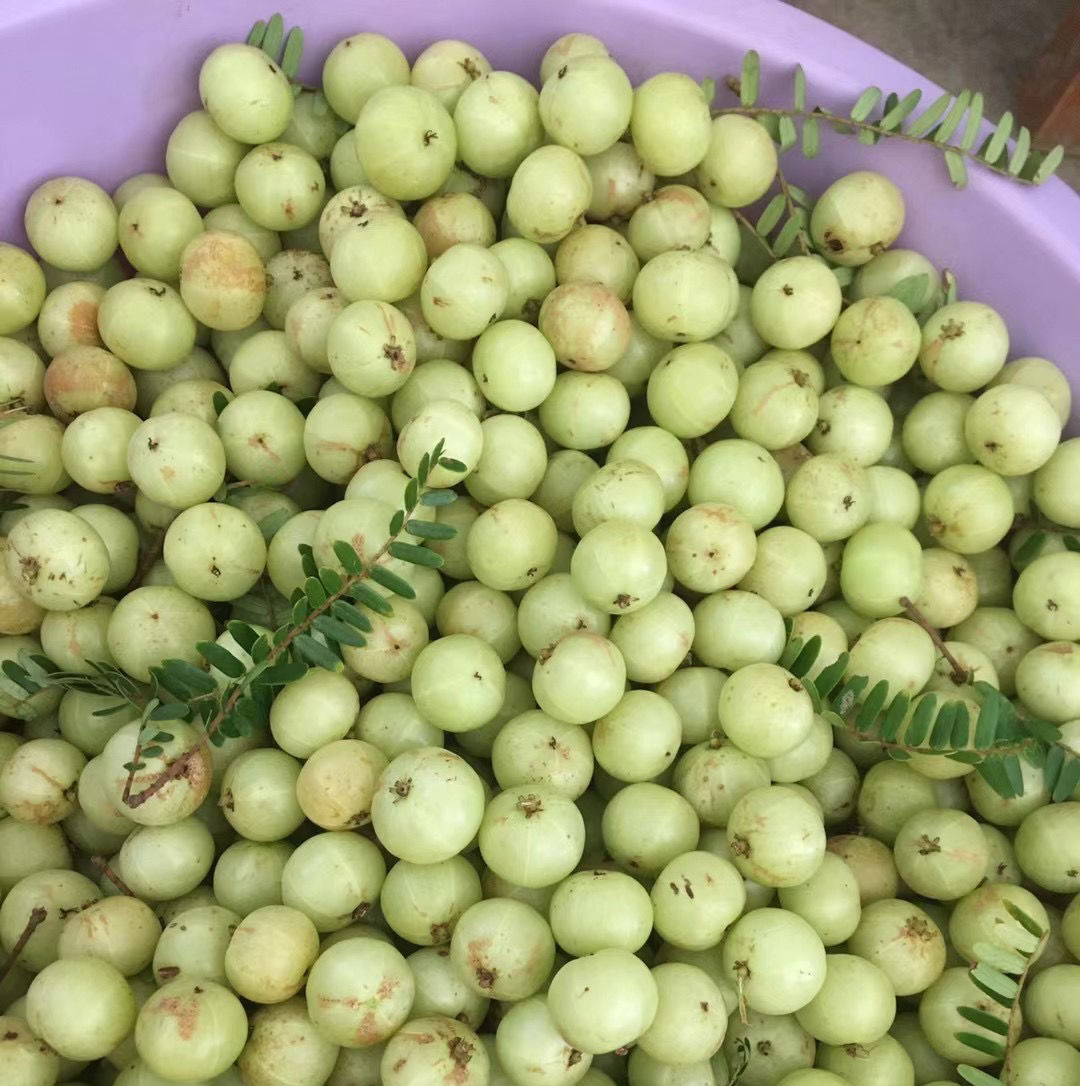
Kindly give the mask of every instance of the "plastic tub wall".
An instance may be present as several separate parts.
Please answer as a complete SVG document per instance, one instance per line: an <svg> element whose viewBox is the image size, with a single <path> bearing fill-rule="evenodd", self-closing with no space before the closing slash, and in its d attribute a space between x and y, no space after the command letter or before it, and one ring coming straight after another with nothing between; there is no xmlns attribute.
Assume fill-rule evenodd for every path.
<svg viewBox="0 0 1080 1086"><path fill-rule="evenodd" d="M24 0L0 5L0 238L22 241L21 209L34 185L52 175L78 172L110 188L132 172L161 168L166 137L180 115L197 106L196 77L203 56L222 41L242 40L251 24L279 7L288 25L302 25L307 35L304 77L317 80L322 60L337 39L364 29L392 35L410 56L438 37L463 37L479 45L493 63L535 78L541 53L554 37L573 29L601 35L636 82L659 70L675 69L718 79L738 70L743 51L756 47L763 57L763 99L790 103L792 67L802 62L814 101L842 109L868 84L903 92L920 86L926 103L940 90L915 72L839 30L775 0L421 0L370 0L359 6L336 0ZM1060 181L1029 189L974 168L967 191L953 190L939 154L897 141L867 149L852 139L828 134L820 159L809 163L793 150L784 161L791 178L813 192L839 173L869 165L890 175L905 190L910 214L899 244L919 249L957 274L961 296L987 301L1004 313L1012 333L1012 356L1039 354L1057 361L1080 389L1080 198ZM721 84L718 101L730 93Z"/></svg>

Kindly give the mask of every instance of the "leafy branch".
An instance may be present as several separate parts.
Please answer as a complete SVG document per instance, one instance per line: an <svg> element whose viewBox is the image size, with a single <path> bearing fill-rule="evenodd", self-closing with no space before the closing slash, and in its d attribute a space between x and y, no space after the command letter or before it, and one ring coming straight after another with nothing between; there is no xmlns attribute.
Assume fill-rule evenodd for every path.
<svg viewBox="0 0 1080 1086"><path fill-rule="evenodd" d="M814 251L809 234L809 224L813 201L804 190L789 181L778 166L776 178L780 191L773 196L755 221L737 209L733 209L733 214L756 242L761 245L771 259L776 260L788 254L793 245L797 244L801 255L809 255Z"/></svg>
<svg viewBox="0 0 1080 1086"><path fill-rule="evenodd" d="M289 79L293 86L294 95L298 95L305 87L296 81L304 45L304 33L299 27L291 28L286 36L283 17L276 12L270 19L257 21L252 27L246 39L246 43L263 51L274 63L278 65Z"/></svg>
<svg viewBox="0 0 1080 1086"><path fill-rule="evenodd" d="M813 200L804 190L790 182L778 165L776 179L779 191L773 195L755 220L739 209L730 209L747 237L762 249L771 262L785 257L796 243L802 255L811 255L814 251L809 232L810 215L813 209ZM947 268L943 273L944 286L927 296L931 277L926 273L911 275L897 281L885 294L898 300L908 307L922 325L942 305L955 300L955 278ZM842 289L852 285L856 268L836 265L830 268Z"/></svg>
<svg viewBox="0 0 1080 1086"><path fill-rule="evenodd" d="M1023 184L1039 185L1051 177L1065 157L1061 145L1045 152L1032 150L1030 130L1023 126L1015 127L1011 113L1006 113L979 146L975 146L983 123L984 95L966 89L956 96L945 92L917 114L923 92L916 90L902 96L871 87L862 92L846 115L808 104L806 74L801 65L796 66L793 81L793 104L789 107L766 106L759 103L761 75L760 56L753 49L744 55L740 77L728 76L723 83L739 100L739 105L714 109L716 115L735 114L756 119L771 135L781 155L797 145L805 158L814 159L820 152L822 123L842 134L853 134L863 144L872 145L889 138L930 147L942 154L951 179L958 189L967 185L969 162ZM787 180L781 167L777 169L777 191L754 221L738 209L732 214L773 260L784 257L795 244L803 255L814 251L807 231L814 201ZM833 269L843 286L849 285L852 269ZM710 103L716 87L711 79L704 84Z"/></svg>
<svg viewBox="0 0 1080 1086"><path fill-rule="evenodd" d="M336 541L332 548L342 570L317 566L311 546L299 546L305 582L292 593L289 618L272 632L261 634L245 622L233 620L225 626L242 655L213 640L195 645L204 667L181 659L169 659L150 669L149 688L140 685L113 664L91 663L90 674L62 671L46 657L33 655L24 662L3 661L3 673L30 696L48 686L115 696L120 703L97 711L97 715L113 714L131 703L141 710L142 718L123 793L123 804L132 809L142 805L171 781L183 777L208 742L216 746L266 726L275 689L301 679L312 666L338 672L344 669L342 646L364 647L373 628L369 613L387 616L394 612L389 598L374 587L405 599L416 598L411 584L386 566L386 559L438 569L443 563L442 557L423 543L452 539L457 529L436 520L413 519L418 506L437 508L452 503L456 496L452 490L425 488L431 471L435 466L463 474L464 464L444 456L442 440L420 460L416 475L406 486L403 506L391 517L388 538L366 562L349 542ZM174 735L165 729L170 720L201 724L199 741L172 759L145 787L135 790L136 774L146 769L146 760L161 757ZM212 667L226 680L224 684L208 672ZM400 538L407 533L421 542L413 543Z"/></svg>
<svg viewBox="0 0 1080 1086"><path fill-rule="evenodd" d="M21 655L18 662L11 660L5 661L2 666L3 673L29 696L47 687L78 691L116 699L113 703L94 711L93 716L107 716L126 711L130 705L144 711L149 699L148 688L132 679L114 664L103 662L87 661L88 671L66 671L57 667L49 658L38 655Z"/></svg>
<svg viewBox="0 0 1080 1086"><path fill-rule="evenodd" d="M953 1035L962 1044L1002 1062L1002 1076L998 1078L968 1064L959 1064L956 1071L971 1086L1001 1086L1010 1079L1010 1063L1013 1050L1021 1035L1022 1019L1020 1006L1023 988L1032 967L1046 946L1050 932L1012 902L1004 901L1003 906L1013 919L1019 923L1030 940L1030 950L1014 951L986 943L976 943L973 949L977 959L968 972L973 984L1008 1013L1007 1020L979 1008L964 1006L957 1008L960 1017L987 1032L958 1031Z"/></svg>
<svg viewBox="0 0 1080 1086"><path fill-rule="evenodd" d="M728 77L724 83L740 100L740 105L718 109L718 113L736 113L764 122L783 152L799 143L804 157L815 158L820 149L820 125L824 122L843 134L854 134L863 144L874 144L887 137L931 147L943 154L952 182L960 189L968 182L967 161L1023 184L1040 185L1053 175L1065 155L1061 145L1044 152L1032 150L1030 131L1024 126L1015 126L1011 112L1004 114L992 132L976 147L984 116L984 95L966 89L955 95L945 91L916 116L923 94L918 89L902 96L871 87L862 92L847 115L807 104L806 76L801 66L796 66L792 107L771 107L758 105L760 86L760 56L753 49L744 56L740 77Z"/></svg>
<svg viewBox="0 0 1080 1086"><path fill-rule="evenodd" d="M793 638L778 662L802 681L816 709L833 727L847 731L857 740L876 743L894 760L907 762L917 755L940 756L973 767L997 795L1007 799L1024 795L1022 759L1043 770L1045 785L1055 803L1069 800L1080 781L1080 759L1063 744L1060 729L1052 723L1018 713L1012 702L987 682L975 681L971 687L981 704L973 722L968 702L931 692L913 696L903 693L890 697L889 683L883 679L872 685L868 675L848 675L851 655L844 653L812 679L808 674L821 652L821 639L816 635L805 641ZM954 675L970 676L953 657Z"/></svg>
<svg viewBox="0 0 1080 1086"><path fill-rule="evenodd" d="M276 13L267 20L259 20L253 25L246 38L246 43L260 49L275 63L280 67L291 83L294 96L298 96L303 92L314 92L314 115L322 116L329 112L329 104L320 88L310 86L299 81L298 76L304 45L304 35L301 28L293 26L286 35L284 21L280 13Z"/></svg>

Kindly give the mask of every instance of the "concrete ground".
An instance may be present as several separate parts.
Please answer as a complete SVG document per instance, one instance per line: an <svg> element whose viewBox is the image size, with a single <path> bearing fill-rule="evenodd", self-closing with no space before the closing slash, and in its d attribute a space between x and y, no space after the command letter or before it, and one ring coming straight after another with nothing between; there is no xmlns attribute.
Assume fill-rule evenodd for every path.
<svg viewBox="0 0 1080 1086"><path fill-rule="evenodd" d="M787 2L843 29L885 51L954 92L966 87L985 93L987 116L995 119L1008 109L1015 109L1015 87L1045 47L1073 0L787 0ZM1080 190L1080 156L1072 156L1061 167L1058 174Z"/></svg>

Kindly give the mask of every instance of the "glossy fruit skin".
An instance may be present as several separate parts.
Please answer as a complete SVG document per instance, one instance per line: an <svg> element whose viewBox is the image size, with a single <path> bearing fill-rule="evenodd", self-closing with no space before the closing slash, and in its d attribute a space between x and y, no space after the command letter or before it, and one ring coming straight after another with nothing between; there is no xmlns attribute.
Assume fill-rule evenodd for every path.
<svg viewBox="0 0 1080 1086"><path fill-rule="evenodd" d="M251 1034L235 1065L244 1080L256 1083L270 1083L280 1078L306 1084L327 1079L333 1070L341 1050L312 1027L304 1002L299 996L288 1001L256 1010L251 1019Z"/></svg>
<svg viewBox="0 0 1080 1086"><path fill-rule="evenodd" d="M78 609L93 601L103 590L109 574L108 553L100 536L88 523L72 513L56 509L40 509L25 516L14 528L8 538L4 558L7 575L32 602L47 610L67 611Z"/></svg>
<svg viewBox="0 0 1080 1086"><path fill-rule="evenodd" d="M885 974L875 966L853 955L834 954L827 956L826 980L818 995L805 1007L796 1013L796 1020L818 1040L827 1044L869 1043L880 1038L891 1025L895 1015L895 996ZM865 996L865 1001L845 1021L829 1016L826 1008L830 999L842 991L848 994L856 990ZM843 1037L859 1040L838 1040Z"/></svg>
<svg viewBox="0 0 1080 1086"><path fill-rule="evenodd" d="M905 218L904 201L899 189L886 177L873 171L856 171L837 180L822 194L811 216L810 231L816 245L836 263L847 266L862 266L893 243L902 229Z"/></svg>
<svg viewBox="0 0 1080 1086"><path fill-rule="evenodd" d="M579 1050L594 1053L608 1051L628 1043L631 1036L639 1036L656 1015L659 998L656 982L642 962L626 950L606 949L589 956L571 961L556 973L549 988L549 1006L559 1030ZM595 1008L594 1014L586 1013Z"/></svg>
<svg viewBox="0 0 1080 1086"><path fill-rule="evenodd" d="M155 1072L167 1076L175 1074L176 1060L184 1060L185 1073L193 1072L211 1076L221 1073L234 1062L242 1050L247 1034L247 1018L241 1003L227 988L200 978L193 980L179 978L166 984L150 997L139 1012L135 1025L135 1045L140 1057ZM197 1020L196 1028L182 1028L183 1023Z"/></svg>
<svg viewBox="0 0 1080 1086"><path fill-rule="evenodd" d="M323 951L312 969L307 988L308 1013L323 1037L346 1047L364 1047L387 1040L406 1021L415 989L412 977L404 958L392 947L373 939L348 939ZM355 997L348 1002L334 993L351 991Z"/></svg>
<svg viewBox="0 0 1080 1086"><path fill-rule="evenodd" d="M539 990L549 975L555 959L555 942L547 922L535 909L521 901L503 897L490 897L471 906L460 918L451 939L450 953L459 973L474 992L488 998L513 1001L531 996Z"/></svg>
<svg viewBox="0 0 1080 1086"><path fill-rule="evenodd" d="M100 187L91 181L76 177L59 177L48 180L35 189L27 202L24 219L28 239L39 256L58 269L74 272L90 272L102 266L114 252L117 244L117 213L112 201Z"/></svg>
<svg viewBox="0 0 1080 1086"><path fill-rule="evenodd" d="M113 966L97 958L78 958L53 962L37 975L27 994L27 1021L63 1058L74 1060L97 1059L111 1051L127 1034L135 1022L135 999L123 975ZM82 1004L82 1011L73 1022L70 1016L72 999Z"/></svg>
<svg viewBox="0 0 1080 1086"><path fill-rule="evenodd" d="M825 833L818 811L799 793L785 786L777 785L748 791L736 804L728 820L727 835L735 864L744 875L764 884L778 887L796 885L812 875L819 865L825 850ZM790 835L797 826L798 847L790 848Z"/></svg>
<svg viewBox="0 0 1080 1086"><path fill-rule="evenodd" d="M204 106L222 129L233 138L249 143L264 143L279 136L291 118L293 103L288 80L276 63L268 62L254 46L231 44L216 48L204 62L199 74L199 91Z"/></svg>
<svg viewBox="0 0 1080 1086"><path fill-rule="evenodd" d="M430 863L448 859L467 845L479 828L483 814L484 794L480 778L459 756L438 748L421 748L402 754L392 760L382 776L372 806L372 819L375 831L383 845L401 859L419 863ZM432 805L441 806L446 770L454 774L445 795L449 801L437 821L432 819Z"/></svg>
<svg viewBox="0 0 1080 1086"><path fill-rule="evenodd" d="M421 1086L426 1083L452 1081L456 1078L464 1086L479 1086L489 1079L490 1060L487 1051L473 1031L456 1020L440 1016L432 1016L407 1022L385 1047L380 1065L382 1079L386 1086ZM431 1045L432 1036L438 1042Z"/></svg>

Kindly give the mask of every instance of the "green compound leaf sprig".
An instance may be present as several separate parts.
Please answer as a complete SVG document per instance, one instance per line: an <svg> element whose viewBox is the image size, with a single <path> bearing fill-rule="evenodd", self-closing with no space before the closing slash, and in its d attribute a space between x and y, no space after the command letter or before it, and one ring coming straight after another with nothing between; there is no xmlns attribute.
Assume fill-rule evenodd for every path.
<svg viewBox="0 0 1080 1086"><path fill-rule="evenodd" d="M988 1056L1002 1065L1000 1077L965 1063L957 1065L957 1074L971 1086L1003 1086L1010 1078L1010 1064L1013 1049L1020 1038L1022 1029L1021 997L1032 966L1042 953L1049 938L1049 932L1033 918L1010 901L1004 900L1001 905L1022 928L1022 946L1012 951L990 943L976 943L973 948L977 960L968 968L972 983L990 1000L1007 1013L1004 1017L976 1007L962 1006L957 1008L958 1015L981 1031L957 1030L954 1038L974 1051Z"/></svg>
<svg viewBox="0 0 1080 1086"><path fill-rule="evenodd" d="M998 796L1008 799L1024 795L1022 760L1043 769L1045 784L1055 803L1070 799L1080 780L1080 758L1064 745L1060 729L1053 723L1023 714L996 688L979 680L970 685L981 706L974 718L969 702L937 693L890 695L889 683L883 679L872 685L869 676L850 674L850 654L843 653L811 679L809 674L821 652L822 640L816 635L806 640L791 639L778 663L802 681L818 713L837 730L845 731L860 741L878 744L892 759L903 762L918 756L938 756L972 766Z"/></svg>
<svg viewBox="0 0 1080 1086"><path fill-rule="evenodd" d="M270 19L257 21L250 30L245 43L260 49L272 60L281 67L290 80L295 80L299 69L304 45L304 33L299 27L291 28L286 36L283 17L277 12Z"/></svg>
<svg viewBox="0 0 1080 1086"><path fill-rule="evenodd" d="M964 89L957 96L946 91L919 112L923 95L918 89L902 95L871 86L862 92L846 115L819 106L809 107L805 72L800 65L795 68L792 107L777 107L760 105L760 56L753 49L745 54L740 77L728 77L724 84L739 97L739 105L719 108L716 112L753 116L766 126L783 152L798 145L805 157L814 158L820 149L820 125L827 124L838 132L852 135L868 146L890 138L926 145L941 153L954 184L961 189L968 181L967 162L1024 184L1039 185L1051 177L1063 160L1065 148L1058 146L1046 151L1032 150L1030 131L1023 125L1016 126L1011 113L1005 113L992 132L976 145L984 117L984 95Z"/></svg>
<svg viewBox="0 0 1080 1086"><path fill-rule="evenodd" d="M266 20L259 20L253 25L246 38L246 43L260 49L282 69L292 85L294 95L298 96L303 91L314 91L314 113L318 116L325 115L329 110L328 102L320 89L303 84L298 78L305 41L302 29L294 26L286 35L284 20L278 12Z"/></svg>
<svg viewBox="0 0 1080 1086"><path fill-rule="evenodd" d="M89 675L60 669L46 657L35 655L20 662L4 660L2 672L30 697L48 686L115 697L116 703L96 711L95 715L109 715L135 705L141 712L140 730L130 762L123 797L126 807L137 808L172 780L182 777L206 741L216 746L266 727L276 689L301 679L312 666L338 672L344 670L343 646L364 647L373 628L371 614L386 616L393 613L392 596L413 600L415 592L409 582L386 566L388 558L417 567L440 568L444 559L427 545L455 538L456 528L440 522L413 518L418 506L440 508L457 498L453 490L426 488L430 472L435 466L463 474L466 466L445 455L442 440L419 463L416 475L406 486L403 505L390 520L387 539L371 558L365 560L349 542L338 541L332 546L341 569L319 566L309 545L299 546L305 582L292 593L290 616L270 633L261 633L244 621L232 620L225 625L240 653L212 640L197 643L196 648L204 667L183 659L168 659L150 670L150 685L138 684L114 664L92 663ZM203 729L199 743L180 754L144 788L134 792L135 777L174 737L167 727L172 720L194 723ZM421 542L408 542L401 538L406 532Z"/></svg>
<svg viewBox="0 0 1080 1086"><path fill-rule="evenodd" d="M984 95L966 89L956 95L946 92L921 109L923 94L917 89L903 95L871 87L862 92L846 114L808 104L807 76L800 64L794 71L791 107L760 104L761 66L759 54L753 49L745 54L739 77L729 76L723 82L740 104L716 108L713 115L734 114L750 117L765 126L782 155L796 146L805 158L812 159L820 153L822 124L871 146L889 138L922 145L941 155L950 178L957 189L967 186L969 163L1025 185L1040 185L1053 175L1065 157L1062 145L1045 151L1032 150L1030 130L1015 124L1011 113L1006 113L988 136L976 145L984 119ZM796 251L807 255L813 251L807 228L814 201L787 180L781 167L777 174L778 190L754 221L736 209L734 215L774 260ZM850 281L850 269L835 269L843 287ZM708 79L703 86L710 102L716 85Z"/></svg>

